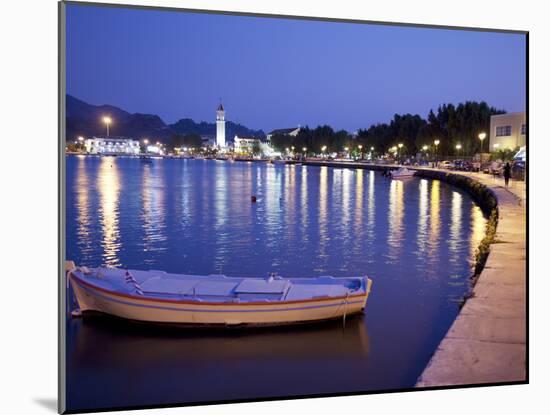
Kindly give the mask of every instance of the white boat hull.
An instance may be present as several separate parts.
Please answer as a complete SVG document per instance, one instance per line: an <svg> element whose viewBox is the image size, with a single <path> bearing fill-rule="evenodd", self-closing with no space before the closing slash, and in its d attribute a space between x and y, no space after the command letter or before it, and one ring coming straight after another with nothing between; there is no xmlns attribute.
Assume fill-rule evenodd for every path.
<svg viewBox="0 0 550 415"><path fill-rule="evenodd" d="M344 297L311 299L291 301L267 301L236 303L230 303L174 300L153 298L116 292L96 286L69 271L68 278L82 312L95 311L126 319L149 322L197 325L277 325L325 320L339 318L356 313L362 312L365 307L372 283L371 279L366 279L366 286L363 292L356 295L349 295Z"/></svg>

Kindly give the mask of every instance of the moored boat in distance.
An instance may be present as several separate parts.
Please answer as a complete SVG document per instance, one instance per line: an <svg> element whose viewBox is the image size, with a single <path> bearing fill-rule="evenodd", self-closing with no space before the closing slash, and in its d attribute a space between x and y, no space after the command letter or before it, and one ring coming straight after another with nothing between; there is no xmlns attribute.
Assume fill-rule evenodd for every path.
<svg viewBox="0 0 550 415"><path fill-rule="evenodd" d="M410 170L405 167L402 167L396 170L390 171L390 176L394 179L407 178L412 177L414 176L416 172L414 170Z"/></svg>
<svg viewBox="0 0 550 415"><path fill-rule="evenodd" d="M81 311L85 314L89 311L96 311L131 320L159 323L172 323L188 325L276 325L311 322L339 318L364 311L373 281L367 277L334 278L329 276L306 278L284 278L273 274L265 278L243 278L214 275L201 276L195 275L173 274L155 270L146 271L111 268L98 268L76 267L72 261L67 261L67 276Z"/></svg>

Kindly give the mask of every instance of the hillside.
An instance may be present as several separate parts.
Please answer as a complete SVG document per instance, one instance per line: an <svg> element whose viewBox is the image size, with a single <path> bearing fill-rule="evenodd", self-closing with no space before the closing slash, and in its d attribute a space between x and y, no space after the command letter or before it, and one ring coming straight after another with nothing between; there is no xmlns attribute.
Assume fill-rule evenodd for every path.
<svg viewBox="0 0 550 415"><path fill-rule="evenodd" d="M157 115L136 113L132 114L115 106L107 105L95 105L89 104L70 95L66 95L66 102L67 140L73 140L79 136L90 137L96 135L105 135L105 126L101 121L104 116L109 115L113 120L110 130L111 136L122 136L138 139L147 138L164 142L168 142L174 134L187 134L194 133L204 136L214 137L216 133L216 127L215 122L210 123L202 121L198 123L189 118L183 118L173 124L167 124ZM226 125L226 140L231 143L235 135L265 137L263 130L254 130L227 120Z"/></svg>

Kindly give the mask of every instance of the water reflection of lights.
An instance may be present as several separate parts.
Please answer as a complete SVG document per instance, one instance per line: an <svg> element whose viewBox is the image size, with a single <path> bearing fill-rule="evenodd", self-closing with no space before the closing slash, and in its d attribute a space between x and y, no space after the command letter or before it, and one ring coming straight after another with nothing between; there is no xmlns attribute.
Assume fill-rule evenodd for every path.
<svg viewBox="0 0 550 415"><path fill-rule="evenodd" d="M428 180L424 179L420 179L418 188L419 194L419 209L418 220L417 241L417 245L418 251L420 255L424 255L426 250L426 245L428 233L428 214L429 206L428 202L429 198L428 191Z"/></svg>
<svg viewBox="0 0 550 415"><path fill-rule="evenodd" d="M266 215L266 233L268 237L268 245L270 248L274 248L278 239L277 234L282 218L282 210L281 206L282 198L282 177L281 172L282 170L271 164L271 168L265 169L266 179L266 185L264 191L266 201L265 205Z"/></svg>
<svg viewBox="0 0 550 415"><path fill-rule="evenodd" d="M403 233L404 201L404 185L402 180L392 180L390 185L388 218L389 224L389 233L388 237L389 253L389 258L396 261L399 257L399 252L401 248Z"/></svg>
<svg viewBox="0 0 550 415"><path fill-rule="evenodd" d="M451 208L451 222L450 231L449 246L451 257L451 261L456 262L460 260L459 251L461 243L462 212L462 208L463 198L461 194L457 191L453 191L452 197Z"/></svg>
<svg viewBox="0 0 550 415"><path fill-rule="evenodd" d="M375 172L370 170L369 175L368 195L367 210L367 233L369 241L372 241L374 238L375 212Z"/></svg>
<svg viewBox="0 0 550 415"><path fill-rule="evenodd" d="M437 179L432 181L430 196L430 239L429 237L430 254L432 257L436 257L438 253L437 250L438 250L440 234L441 223L440 210L441 197L440 192L440 187L441 183Z"/></svg>
<svg viewBox="0 0 550 415"><path fill-rule="evenodd" d="M159 169L159 171L154 171L152 166L145 164L142 179L142 198L143 202L142 209L142 215L144 235L143 242L145 252L158 252L165 251L167 248L164 243L167 239L166 233L165 216L163 175L160 164L155 164L155 170ZM154 263L155 259L151 257L144 259L145 263Z"/></svg>
<svg viewBox="0 0 550 415"><path fill-rule="evenodd" d="M308 212L309 208L308 203L308 169L306 166L302 166L301 173L301 226L302 236L304 241L308 240L307 232L308 224Z"/></svg>
<svg viewBox="0 0 550 415"><path fill-rule="evenodd" d="M364 170L359 169L356 171L356 175L355 203L355 216L354 214L355 224L361 228L363 216L363 195L364 185L363 181L364 177Z"/></svg>
<svg viewBox="0 0 550 415"><path fill-rule="evenodd" d="M342 172L342 228L346 233L349 228L350 214L350 183L352 179L353 175L352 170L348 169L344 169Z"/></svg>
<svg viewBox="0 0 550 415"><path fill-rule="evenodd" d="M78 166L75 184L77 216L77 228L78 244L80 245L83 252L87 252L90 250L92 242L90 226L91 226L91 222L89 200L89 183L85 156L78 156Z"/></svg>
<svg viewBox="0 0 550 415"><path fill-rule="evenodd" d="M486 220L480 207L472 203L471 218L471 228L472 230L470 246L470 250L472 257L477 249L482 239L484 238L486 230Z"/></svg>
<svg viewBox="0 0 550 415"><path fill-rule="evenodd" d="M320 168L319 201L319 256L324 258L326 255L327 229L328 201L328 167L324 166Z"/></svg>
<svg viewBox="0 0 550 415"><path fill-rule="evenodd" d="M119 207L120 185L119 175L116 158L110 157L103 157L98 172L98 187L100 198L99 216L102 228L103 238L101 245L103 249L103 259L104 265L113 266L121 265L118 256L121 245L120 241L119 218Z"/></svg>

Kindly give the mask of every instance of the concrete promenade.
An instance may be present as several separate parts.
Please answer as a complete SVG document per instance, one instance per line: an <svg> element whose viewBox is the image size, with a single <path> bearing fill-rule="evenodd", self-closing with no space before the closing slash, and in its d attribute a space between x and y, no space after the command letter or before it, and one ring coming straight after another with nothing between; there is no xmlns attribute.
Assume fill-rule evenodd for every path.
<svg viewBox="0 0 550 415"><path fill-rule="evenodd" d="M420 387L467 384L484 384L502 382L517 382L526 381L526 286L527 280L526 265L526 191L524 182L510 182L510 187L505 190L503 180L479 173L458 173L475 178L492 189L498 198L499 218L496 237L497 243L492 244L487 262L473 290L473 297L468 299L415 386Z"/></svg>

